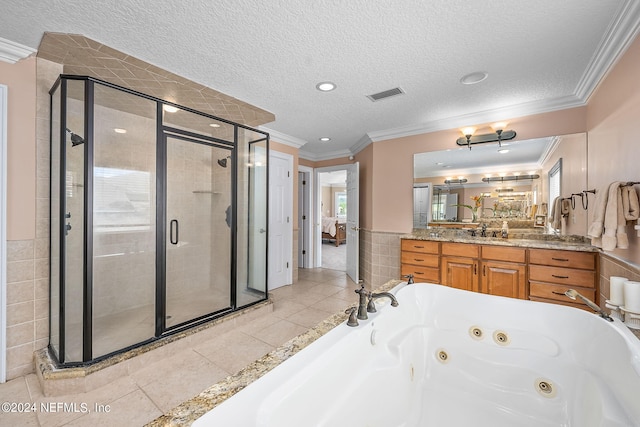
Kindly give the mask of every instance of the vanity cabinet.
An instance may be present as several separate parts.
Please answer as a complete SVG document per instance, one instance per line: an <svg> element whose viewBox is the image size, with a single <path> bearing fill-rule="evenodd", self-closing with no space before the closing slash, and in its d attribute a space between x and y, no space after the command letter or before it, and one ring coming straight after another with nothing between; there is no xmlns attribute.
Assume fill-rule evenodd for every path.
<svg viewBox="0 0 640 427"><path fill-rule="evenodd" d="M431 282L465 290L521 299L526 299L586 308L582 301L574 301L563 295L566 290L574 289L598 304L598 276L597 253L549 249L529 249L520 247L484 244L401 239L401 275L412 274L416 282Z"/></svg>
<svg viewBox="0 0 640 427"><path fill-rule="evenodd" d="M442 284L447 286L470 291L479 292L479 284L478 269L479 245L462 243L451 243L447 242L442 244L441 255Z"/></svg>
<svg viewBox="0 0 640 427"><path fill-rule="evenodd" d="M440 271L439 267L440 257L440 242L406 239L401 239L401 272L402 276L413 275L415 281L420 282L440 283Z"/></svg>
<svg viewBox="0 0 640 427"><path fill-rule="evenodd" d="M544 249L529 249L529 299L531 300L562 304L591 310L582 302L571 300L563 294L569 289L574 289L598 305L597 278L597 254L592 252L580 252Z"/></svg>
<svg viewBox="0 0 640 427"><path fill-rule="evenodd" d="M527 299L526 278L526 249L522 248L484 245L481 248L481 267L480 292L488 294L523 299Z"/></svg>

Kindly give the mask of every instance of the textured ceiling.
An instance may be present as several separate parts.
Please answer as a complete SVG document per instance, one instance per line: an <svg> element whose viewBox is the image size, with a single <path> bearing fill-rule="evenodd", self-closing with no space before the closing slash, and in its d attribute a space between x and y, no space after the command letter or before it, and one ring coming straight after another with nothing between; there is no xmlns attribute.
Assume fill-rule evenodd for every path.
<svg viewBox="0 0 640 427"><path fill-rule="evenodd" d="M351 154L372 140L504 119L584 104L601 76L638 32L640 9L638 0L549 0L527 1L495 0L480 1L458 0L318 0L306 3L290 0L264 1L247 0L185 1L122 0L117 3L80 0L58 0L54 2L26 0L4 2L0 16L0 37L37 49L45 32L81 34L97 42L274 114L277 120L266 125L276 139L304 144L300 154L313 160ZM373 103L365 96L399 86L406 94ZM490 76L478 85L466 86L458 82L463 75L485 70ZM326 94L315 90L316 83L327 80L337 83L337 89ZM317 140L325 135L333 139L326 144Z"/></svg>

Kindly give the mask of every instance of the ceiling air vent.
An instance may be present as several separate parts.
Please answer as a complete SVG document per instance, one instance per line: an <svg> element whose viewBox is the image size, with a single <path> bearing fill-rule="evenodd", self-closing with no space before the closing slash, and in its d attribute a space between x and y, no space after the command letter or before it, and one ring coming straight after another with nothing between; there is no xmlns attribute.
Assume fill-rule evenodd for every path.
<svg viewBox="0 0 640 427"><path fill-rule="evenodd" d="M373 94L367 96L370 100L374 102L394 96L404 94L404 92L401 88L397 87L395 88L394 88L377 93Z"/></svg>

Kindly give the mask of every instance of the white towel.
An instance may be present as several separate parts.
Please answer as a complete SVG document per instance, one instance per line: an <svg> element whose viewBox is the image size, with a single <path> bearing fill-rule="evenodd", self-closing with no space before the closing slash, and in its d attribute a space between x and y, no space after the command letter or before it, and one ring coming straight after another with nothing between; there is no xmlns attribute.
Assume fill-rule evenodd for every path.
<svg viewBox="0 0 640 427"><path fill-rule="evenodd" d="M609 184L608 186L596 190L595 197L594 215L592 223L589 227L587 235L592 238L592 245L598 247L602 247L601 237L604 229L604 219L606 207L608 199L608 192Z"/></svg>
<svg viewBox="0 0 640 427"><path fill-rule="evenodd" d="M610 184L608 192L608 197L605 209L604 220L604 230L602 236L602 250L613 251L618 245L617 239L618 225L618 208L622 209L622 201L620 189L620 182L617 181Z"/></svg>
<svg viewBox="0 0 640 427"><path fill-rule="evenodd" d="M561 229L562 211L562 197L556 197L553 202L550 217L550 224L551 228L557 230Z"/></svg>
<svg viewBox="0 0 640 427"><path fill-rule="evenodd" d="M625 220L630 221L634 221L640 218L640 210L638 196L637 192L633 186L625 186L621 188L622 198L622 203Z"/></svg>

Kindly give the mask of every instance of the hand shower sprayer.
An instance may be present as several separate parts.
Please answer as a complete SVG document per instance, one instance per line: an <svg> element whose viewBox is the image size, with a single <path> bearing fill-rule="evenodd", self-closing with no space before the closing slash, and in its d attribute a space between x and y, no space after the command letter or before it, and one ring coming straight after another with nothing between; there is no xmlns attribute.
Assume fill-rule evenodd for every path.
<svg viewBox="0 0 640 427"><path fill-rule="evenodd" d="M70 135L72 146L75 146L80 145L85 143L85 141L82 137L77 134L73 132L68 128L66 128L66 130Z"/></svg>

